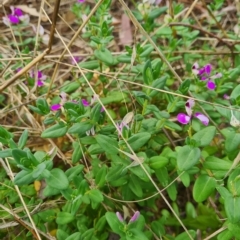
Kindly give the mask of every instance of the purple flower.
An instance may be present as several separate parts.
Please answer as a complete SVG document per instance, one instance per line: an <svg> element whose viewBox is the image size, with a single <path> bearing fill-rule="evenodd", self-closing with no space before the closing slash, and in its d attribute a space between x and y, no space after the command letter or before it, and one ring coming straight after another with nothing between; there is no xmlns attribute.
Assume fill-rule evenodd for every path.
<svg viewBox="0 0 240 240"><path fill-rule="evenodd" d="M22 10L18 8L14 8L13 6L10 7L12 11L13 16L14 15L19 17L24 15L23 14Z"/></svg>
<svg viewBox="0 0 240 240"><path fill-rule="evenodd" d="M44 85L44 82L47 78L46 74L45 76L41 71L30 70L29 73L30 77L34 79L36 78L37 83L37 87L38 86L40 87ZM36 72L36 76L35 78L35 74Z"/></svg>
<svg viewBox="0 0 240 240"><path fill-rule="evenodd" d="M99 97L98 95L94 95L94 97L93 95L90 104L86 99L82 99L82 103L84 107L92 106L97 100ZM102 107L100 111L100 112L104 112L105 111L103 107Z"/></svg>
<svg viewBox="0 0 240 240"><path fill-rule="evenodd" d="M120 132L122 132L122 131L124 127L128 129L129 129L129 128L128 124L123 121L121 122L116 124ZM120 135L120 134L118 131L119 135Z"/></svg>
<svg viewBox="0 0 240 240"><path fill-rule="evenodd" d="M86 99L82 99L82 103L84 107L90 106L90 104Z"/></svg>
<svg viewBox="0 0 240 240"><path fill-rule="evenodd" d="M195 101L191 99L190 99L186 102L185 106L185 110L186 108L187 115L184 113L180 113L177 115L177 119L180 123L184 124L184 125L189 123L192 117L196 117L197 118L206 126L208 125L209 121L209 119L203 114L199 112L197 112L193 115L192 107L193 108L195 104Z"/></svg>
<svg viewBox="0 0 240 240"><path fill-rule="evenodd" d="M83 58L79 56L78 56L73 56L73 58L71 58L71 64L75 65L75 60L77 63L80 62Z"/></svg>
<svg viewBox="0 0 240 240"><path fill-rule="evenodd" d="M54 104L49 108L53 111L58 111L61 107L67 100L67 94L65 92L61 92L59 96L61 98L61 102L56 104Z"/></svg>
<svg viewBox="0 0 240 240"><path fill-rule="evenodd" d="M136 211L130 220L129 223L134 222L139 218L140 214L140 212L138 211Z"/></svg>
<svg viewBox="0 0 240 240"><path fill-rule="evenodd" d="M8 17L9 21L13 24L18 24L20 21L18 17L14 15L8 15Z"/></svg>
<svg viewBox="0 0 240 240"><path fill-rule="evenodd" d="M198 76L200 80L205 81L207 81L207 88L210 90L214 90L216 88L216 84L214 83L214 79L221 78L222 76L222 74L221 73L217 73L213 75L211 75L212 71L212 67L211 64L208 64L201 68L200 69L198 63L194 63L192 67L192 70L193 74Z"/></svg>
<svg viewBox="0 0 240 240"><path fill-rule="evenodd" d="M10 13L7 17L3 17L3 23L8 26L12 25L10 24L16 25L20 23L20 21L25 23L29 23L30 20L29 15L25 14L25 16L20 8L16 8L12 6L10 7L11 9L11 15Z"/></svg>
<svg viewBox="0 0 240 240"><path fill-rule="evenodd" d="M79 0L76 2L81 3L85 2L85 0Z"/></svg>
<svg viewBox="0 0 240 240"><path fill-rule="evenodd" d="M225 100L229 100L230 98L230 96L226 94L224 94L223 97Z"/></svg>
<svg viewBox="0 0 240 240"><path fill-rule="evenodd" d="M61 104L54 104L49 108L53 111L56 111L60 109L61 108Z"/></svg>
<svg viewBox="0 0 240 240"><path fill-rule="evenodd" d="M119 221L121 222L125 221L124 220L122 216L119 212L116 212L116 215Z"/></svg>

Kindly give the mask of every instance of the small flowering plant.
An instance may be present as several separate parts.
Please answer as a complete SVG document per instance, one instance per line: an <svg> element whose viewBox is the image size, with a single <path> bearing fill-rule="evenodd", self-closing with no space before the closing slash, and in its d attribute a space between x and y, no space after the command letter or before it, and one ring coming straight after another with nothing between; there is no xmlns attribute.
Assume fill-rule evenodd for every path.
<svg viewBox="0 0 240 240"><path fill-rule="evenodd" d="M214 80L222 77L222 73L220 73L212 74L212 65L210 64L206 64L204 67L200 68L198 63L197 62L193 64L192 69L193 74L197 76L201 81L206 81L206 85L209 90L215 90L216 86Z"/></svg>
<svg viewBox="0 0 240 240"><path fill-rule="evenodd" d="M124 217L118 212L115 214L111 212L107 212L105 215L108 223L113 231L121 236L121 238L125 239L127 237L130 239L135 236L134 240L135 239L147 240L148 239L143 231L145 222L143 216L141 216L139 211L136 211L132 216L127 224ZM138 237L141 236L141 238L135 238Z"/></svg>
<svg viewBox="0 0 240 240"><path fill-rule="evenodd" d="M23 14L23 12L20 8L16 8L12 6L10 7L11 11L11 14L7 15L9 16L3 17L3 23L7 26L14 25L18 25L20 23L24 23L28 24L30 20L30 18L28 14Z"/></svg>
<svg viewBox="0 0 240 240"><path fill-rule="evenodd" d="M193 99L189 99L186 103L185 105L186 113L188 114L183 113L179 113L177 116L177 120L182 124L186 125L187 124L191 121L192 117L194 117L198 119L206 126L208 125L209 121L208 117L203 114L199 112L195 112L197 113L193 114L193 108L195 105L195 101Z"/></svg>
<svg viewBox="0 0 240 240"><path fill-rule="evenodd" d="M38 87L42 87L44 84L44 82L47 78L48 77L41 72L43 71L33 69L29 71L29 75L32 79L36 79L36 84Z"/></svg>

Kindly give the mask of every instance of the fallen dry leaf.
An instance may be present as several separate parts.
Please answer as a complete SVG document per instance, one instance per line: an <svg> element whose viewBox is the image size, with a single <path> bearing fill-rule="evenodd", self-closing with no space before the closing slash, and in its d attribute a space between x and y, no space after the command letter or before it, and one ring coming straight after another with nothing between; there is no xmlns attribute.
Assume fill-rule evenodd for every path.
<svg viewBox="0 0 240 240"><path fill-rule="evenodd" d="M47 21L48 21L47 17L43 16L45 15L40 15L40 11L39 13L36 8L32 8L27 6L28 5L18 5L15 7L19 8L24 12L32 16L40 17L42 21L46 22Z"/></svg>
<svg viewBox="0 0 240 240"><path fill-rule="evenodd" d="M120 42L123 46L131 44L133 42L133 38L131 28L130 20L126 14L123 14L121 20L120 28L119 33Z"/></svg>

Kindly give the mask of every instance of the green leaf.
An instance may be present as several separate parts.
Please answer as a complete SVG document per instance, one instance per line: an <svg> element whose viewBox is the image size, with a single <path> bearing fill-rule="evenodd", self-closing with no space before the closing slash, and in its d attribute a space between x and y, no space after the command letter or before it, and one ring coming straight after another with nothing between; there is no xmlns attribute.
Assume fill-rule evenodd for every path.
<svg viewBox="0 0 240 240"><path fill-rule="evenodd" d="M78 165L73 167L72 167L68 169L65 173L65 174L67 177L70 182L74 177L79 175L83 170L84 169L84 165Z"/></svg>
<svg viewBox="0 0 240 240"><path fill-rule="evenodd" d="M149 166L153 169L155 170L156 169L162 168L166 166L169 162L169 159L165 157L161 156L154 156L150 158L149 162Z"/></svg>
<svg viewBox="0 0 240 240"><path fill-rule="evenodd" d="M69 223L73 221L75 218L73 215L67 212L58 212L56 220L56 223L60 225L64 225Z"/></svg>
<svg viewBox="0 0 240 240"><path fill-rule="evenodd" d="M64 136L67 132L68 127L63 123L61 122L62 123L58 123L43 131L41 135L42 138L53 138L60 137Z"/></svg>
<svg viewBox="0 0 240 240"><path fill-rule="evenodd" d="M82 62L78 64L79 66L79 67L92 70L100 68L99 67L99 61L97 60L94 60L90 61Z"/></svg>
<svg viewBox="0 0 240 240"><path fill-rule="evenodd" d="M61 169L55 168L56 169L52 169L50 173L52 173L51 174L49 178L46 178L46 181L49 186L55 188L59 190L63 190L68 188L69 184L68 179L65 174Z"/></svg>
<svg viewBox="0 0 240 240"><path fill-rule="evenodd" d="M102 231L105 227L107 220L106 222L106 217L104 214L97 222L94 227L98 232Z"/></svg>
<svg viewBox="0 0 240 240"><path fill-rule="evenodd" d="M143 46L143 51L140 55L140 57L146 57L150 55L150 54L154 49L154 48L151 44L147 44Z"/></svg>
<svg viewBox="0 0 240 240"><path fill-rule="evenodd" d="M153 87L157 89L163 89L164 85L165 86L167 78L167 76L162 76L162 77L153 81L152 86ZM155 90L151 90L151 93L149 95L150 97L154 97L155 95L159 94L159 91Z"/></svg>
<svg viewBox="0 0 240 240"><path fill-rule="evenodd" d="M13 149L12 151L12 155L15 161L19 164L23 164L25 165L23 166L27 166L31 164L29 158L28 160L27 152L24 151L19 149ZM29 163L28 165L24 164L24 161L25 163Z"/></svg>
<svg viewBox="0 0 240 240"><path fill-rule="evenodd" d="M99 134L95 136L95 138L97 142L100 146L106 153L113 154L113 155L118 153L118 143L115 139L105 135L101 135Z"/></svg>
<svg viewBox="0 0 240 240"><path fill-rule="evenodd" d="M13 134L8 132L6 129L1 126L0 127L0 142L4 144L8 144L8 143L11 138L13 138Z"/></svg>
<svg viewBox="0 0 240 240"><path fill-rule="evenodd" d="M188 232L187 234L186 232L184 232L180 234L176 237L175 236L175 240L187 240L191 239L188 234L189 233L190 234L193 240L194 239L196 238L196 231L192 230L188 230Z"/></svg>
<svg viewBox="0 0 240 240"><path fill-rule="evenodd" d="M94 238L94 228L90 228L92 229L89 229L83 233L81 237L83 238L81 239L88 240L96 240L98 239Z"/></svg>
<svg viewBox="0 0 240 240"><path fill-rule="evenodd" d="M46 100L46 99L39 98L38 100L37 98L36 104L37 108L42 112L42 114L46 115L47 114L50 112L50 108Z"/></svg>
<svg viewBox="0 0 240 240"><path fill-rule="evenodd" d="M186 172L183 172L179 174L180 176L180 178L182 182L185 187L189 187L191 179L190 178L190 174L189 173L185 171Z"/></svg>
<svg viewBox="0 0 240 240"><path fill-rule="evenodd" d="M230 132L226 137L225 143L225 147L226 151L231 152L235 150L239 147L240 143L240 133Z"/></svg>
<svg viewBox="0 0 240 240"><path fill-rule="evenodd" d="M1 150L0 153L0 158L12 157L12 149L4 149L6 150Z"/></svg>
<svg viewBox="0 0 240 240"><path fill-rule="evenodd" d="M34 178L32 176L32 171L29 171L23 170L18 173L17 174L14 179L14 184L20 186L27 185L33 182L34 180Z"/></svg>
<svg viewBox="0 0 240 240"><path fill-rule="evenodd" d="M153 8L153 10L149 13L148 18L152 20L156 19L158 17L163 13L166 12L167 8L168 10L167 6L162 7Z"/></svg>
<svg viewBox="0 0 240 240"><path fill-rule="evenodd" d="M143 70L143 80L146 85L151 85L153 81L153 77L152 70L151 62L149 59L145 64Z"/></svg>
<svg viewBox="0 0 240 240"><path fill-rule="evenodd" d="M72 240L83 239L81 238L82 234L80 232L76 232L70 235L70 236L65 239L66 240Z"/></svg>
<svg viewBox="0 0 240 240"><path fill-rule="evenodd" d="M149 240L148 236L147 238L146 236L143 232L135 228L129 230L129 235L131 235L131 237L127 237L127 240L141 240L139 239L144 240Z"/></svg>
<svg viewBox="0 0 240 240"><path fill-rule="evenodd" d="M213 192L216 186L216 181L214 178L210 177L207 175L200 175L197 179L194 185L193 190L193 197L196 202L202 202L208 198Z"/></svg>
<svg viewBox="0 0 240 240"><path fill-rule="evenodd" d="M51 222L55 220L56 216L55 217L56 213L53 209L50 209L42 211L37 214L44 222Z"/></svg>
<svg viewBox="0 0 240 240"><path fill-rule="evenodd" d="M213 156L210 156L206 158L203 164L204 168L211 170L224 170L226 171L230 169L232 165L232 162L218 158Z"/></svg>
<svg viewBox="0 0 240 240"><path fill-rule="evenodd" d="M198 146L208 146L210 144L216 133L216 128L213 126L208 126L210 127L206 127L194 134L192 138L193 139L197 141L199 143Z"/></svg>
<svg viewBox="0 0 240 240"><path fill-rule="evenodd" d="M91 200L92 201L98 203L102 202L103 200L104 199L102 194L99 190L95 189L91 189L91 190L87 192L89 193L87 193L89 197Z"/></svg>
<svg viewBox="0 0 240 240"><path fill-rule="evenodd" d="M125 55L119 55L117 58L118 61L122 63L131 63L131 56Z"/></svg>
<svg viewBox="0 0 240 240"><path fill-rule="evenodd" d="M19 137L18 146L20 149L24 148L24 147L26 144L28 137L28 131L29 130L25 129L22 134L20 138Z"/></svg>
<svg viewBox="0 0 240 240"><path fill-rule="evenodd" d="M135 175L131 175L130 177L130 181L129 181L128 185L131 190L137 197L141 198L143 196L143 192L141 186L141 182L139 181L139 177L138 179Z"/></svg>
<svg viewBox="0 0 240 240"><path fill-rule="evenodd" d="M240 84L236 86L232 92L230 96L230 98L238 99L236 98L239 97L240 93ZM237 76L238 76L240 72L240 68L238 66L238 70L237 68L238 72Z"/></svg>
<svg viewBox="0 0 240 240"><path fill-rule="evenodd" d="M96 122L97 124L100 118L101 112L101 108L102 108L101 104L97 103L91 110L90 117L91 121L95 124Z"/></svg>
<svg viewBox="0 0 240 240"><path fill-rule="evenodd" d="M94 53L95 57L99 59L101 61L107 65L111 65L109 66L113 65L114 61L114 59L111 52L107 49L103 49L99 50L98 49L94 51Z"/></svg>
<svg viewBox="0 0 240 240"><path fill-rule="evenodd" d="M227 186L228 184L228 188L234 196L240 196L240 177L239 179L240 173L240 169L235 169L230 175L228 179Z"/></svg>
<svg viewBox="0 0 240 240"><path fill-rule="evenodd" d="M182 147L181 147L179 151L177 153L177 165L179 170L181 171L185 171L189 169L197 163L200 158L201 154L201 152L199 148L193 148L187 145Z"/></svg>
<svg viewBox="0 0 240 240"><path fill-rule="evenodd" d="M227 226L228 226L228 230L234 235L236 239L240 239L240 228L239 223L236 224L229 222Z"/></svg>
<svg viewBox="0 0 240 240"><path fill-rule="evenodd" d="M240 213L239 208L240 210L240 197L238 197L228 196L225 200L225 210L229 221L233 222L231 223L235 223L239 224L240 220Z"/></svg>
<svg viewBox="0 0 240 240"><path fill-rule="evenodd" d="M69 235L64 231L61 229L57 229L57 231L56 236L58 240L66 240Z"/></svg>
<svg viewBox="0 0 240 240"><path fill-rule="evenodd" d="M80 145L81 144L77 142L73 142L73 148L74 150L72 156L72 163L74 164L80 161L83 155L82 150Z"/></svg>
<svg viewBox="0 0 240 240"><path fill-rule="evenodd" d="M115 213L109 212L105 213L106 219L109 225L113 231L115 233L120 234L118 235L123 236L125 235L123 231L121 229L125 228L124 227L124 224L121 222L120 222Z"/></svg>
<svg viewBox="0 0 240 240"><path fill-rule="evenodd" d="M146 144L149 140L151 138L151 134L147 132L141 132L143 133L138 133L134 135L128 139L128 142L133 150L135 151L137 150Z"/></svg>
<svg viewBox="0 0 240 240"><path fill-rule="evenodd" d="M167 186L169 181L168 182L169 175L166 167L162 167L164 168L160 168L155 170L155 175L156 173L157 178L163 187L166 187Z"/></svg>
<svg viewBox="0 0 240 240"><path fill-rule="evenodd" d="M40 164L33 170L32 175L34 179L38 178L42 173L45 169L46 168L46 164L47 163L43 162Z"/></svg>
<svg viewBox="0 0 240 240"><path fill-rule="evenodd" d="M30 105L28 105L28 108L34 112L40 115L46 115L40 111L37 107Z"/></svg>
<svg viewBox="0 0 240 240"><path fill-rule="evenodd" d="M95 182L96 183L98 187L102 187L104 186L106 181L107 169L108 169L107 166L103 165L104 166L101 166L96 175Z"/></svg>
<svg viewBox="0 0 240 240"><path fill-rule="evenodd" d="M167 192L169 196L169 197L172 201L176 201L178 191L177 193L177 191L176 184L174 183L172 184L167 188Z"/></svg>
<svg viewBox="0 0 240 240"><path fill-rule="evenodd" d="M82 122L73 124L73 126L69 128L68 133L73 134L77 134L82 135L86 133L86 131L90 130L93 126L93 124L87 121Z"/></svg>

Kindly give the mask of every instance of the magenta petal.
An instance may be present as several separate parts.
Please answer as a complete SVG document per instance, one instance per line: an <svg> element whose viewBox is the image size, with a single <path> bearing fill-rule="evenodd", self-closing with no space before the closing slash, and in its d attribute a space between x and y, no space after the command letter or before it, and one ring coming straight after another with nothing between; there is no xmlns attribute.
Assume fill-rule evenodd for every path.
<svg viewBox="0 0 240 240"><path fill-rule="evenodd" d="M139 210L138 212L137 210L132 217L129 222L133 222L137 220L139 218L140 214Z"/></svg>
<svg viewBox="0 0 240 240"><path fill-rule="evenodd" d="M216 86L214 82L210 81L208 81L207 84L207 88L210 90L214 90Z"/></svg>
<svg viewBox="0 0 240 240"><path fill-rule="evenodd" d="M90 104L86 99L82 99L82 103L84 106L85 107L90 106Z"/></svg>
<svg viewBox="0 0 240 240"><path fill-rule="evenodd" d="M44 85L44 82L40 80L37 80L37 86L39 86L39 87Z"/></svg>
<svg viewBox="0 0 240 240"><path fill-rule="evenodd" d="M191 117L183 113L179 113L177 116L177 120L181 123L184 124L188 124L191 118L189 118Z"/></svg>
<svg viewBox="0 0 240 240"><path fill-rule="evenodd" d="M18 24L20 22L19 18L13 15L9 15L8 17L11 23L14 24Z"/></svg>
<svg viewBox="0 0 240 240"><path fill-rule="evenodd" d="M56 111L60 109L61 107L61 105L59 104L55 104L53 105L49 108L53 111Z"/></svg>
<svg viewBox="0 0 240 240"><path fill-rule="evenodd" d="M119 212L116 212L116 215L119 221L121 222L125 221L124 220L122 216Z"/></svg>
<svg viewBox="0 0 240 240"><path fill-rule="evenodd" d="M205 69L206 74L210 75L212 68L211 64L208 64L204 67Z"/></svg>
<svg viewBox="0 0 240 240"><path fill-rule="evenodd" d="M14 11L14 15L19 16L19 17L23 15L23 13L21 9L19 8L15 8Z"/></svg>
<svg viewBox="0 0 240 240"><path fill-rule="evenodd" d="M208 79L207 77L203 76L199 79L203 81L204 81Z"/></svg>
<svg viewBox="0 0 240 240"><path fill-rule="evenodd" d="M198 74L201 75L205 73L205 67L204 67L200 69L199 68Z"/></svg>
<svg viewBox="0 0 240 240"><path fill-rule="evenodd" d="M208 117L207 117L201 113L197 112L197 114L196 112L194 116L200 120L203 124L207 126L209 122L209 121Z"/></svg>

